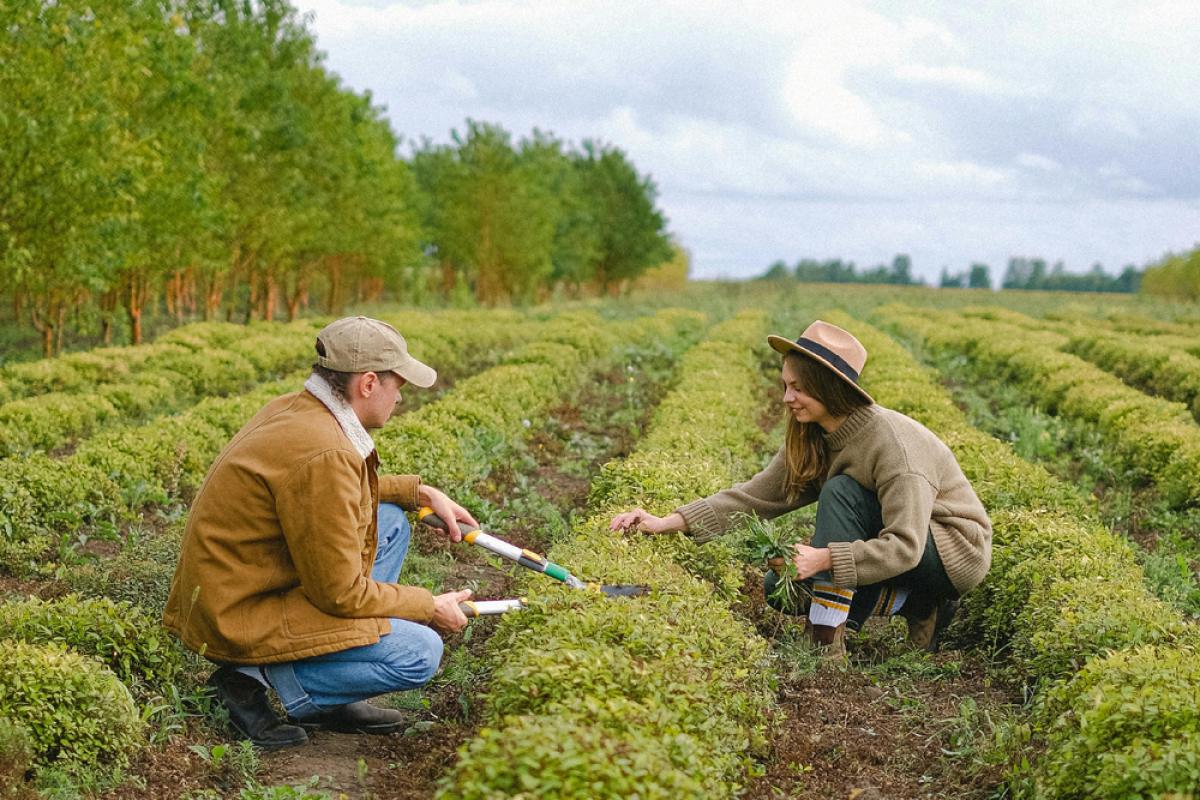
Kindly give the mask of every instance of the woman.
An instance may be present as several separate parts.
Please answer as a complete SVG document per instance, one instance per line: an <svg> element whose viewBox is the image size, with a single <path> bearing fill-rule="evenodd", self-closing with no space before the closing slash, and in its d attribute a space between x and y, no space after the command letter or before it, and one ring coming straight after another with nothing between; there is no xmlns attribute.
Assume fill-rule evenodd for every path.
<svg viewBox="0 0 1200 800"><path fill-rule="evenodd" d="M811 637L835 656L843 656L845 626L856 632L871 614L900 614L907 619L911 644L933 652L960 596L981 582L991 563L991 523L950 449L925 427L901 413L880 406L857 384L868 354L853 334L818 319L795 342L772 334L767 342L782 355L783 402L790 412L785 444L768 466L746 482L683 506L662 518L638 508L614 516L611 530L635 529L653 533L683 530L700 544L725 533L738 513L752 512L768 520L817 501L815 532L810 545L796 544L793 562L810 602L796 613L807 613ZM777 584L781 560L766 574L765 589L769 598Z"/></svg>

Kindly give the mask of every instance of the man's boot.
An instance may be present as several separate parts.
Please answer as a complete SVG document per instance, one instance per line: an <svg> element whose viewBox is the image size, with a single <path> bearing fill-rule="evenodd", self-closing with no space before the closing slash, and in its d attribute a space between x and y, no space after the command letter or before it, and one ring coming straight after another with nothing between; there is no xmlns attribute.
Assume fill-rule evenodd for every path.
<svg viewBox="0 0 1200 800"><path fill-rule="evenodd" d="M397 710L380 708L365 701L361 701L333 708L313 716L297 719L289 717L289 721L311 730L320 729L345 733L386 734L393 733L405 727L407 721L404 715Z"/></svg>
<svg viewBox="0 0 1200 800"><path fill-rule="evenodd" d="M307 743L307 735L302 728L283 722L268 702L266 688L262 683L227 666L222 666L209 677L208 683L217 699L227 711L230 723L237 732L261 749L266 750L278 749Z"/></svg>
<svg viewBox="0 0 1200 800"><path fill-rule="evenodd" d="M914 648L933 653L939 649L941 635L952 619L958 607L958 601L946 599L936 602L930 610L924 613L905 614L903 607L900 612L908 624L908 642Z"/></svg>
<svg viewBox="0 0 1200 800"><path fill-rule="evenodd" d="M818 647L823 661L834 663L845 663L848 657L845 645L845 623L835 626L814 625L810 623L806 627L811 639Z"/></svg>

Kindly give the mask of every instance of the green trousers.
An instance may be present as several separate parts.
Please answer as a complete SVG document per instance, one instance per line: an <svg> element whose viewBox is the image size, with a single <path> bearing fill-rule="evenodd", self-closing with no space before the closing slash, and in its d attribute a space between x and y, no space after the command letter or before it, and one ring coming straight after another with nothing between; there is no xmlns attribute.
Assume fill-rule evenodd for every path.
<svg viewBox="0 0 1200 800"><path fill-rule="evenodd" d="M902 610L906 616L924 617L943 599L958 599L958 593L948 578L937 550L932 531L929 530L920 562L915 567L883 582L857 587L850 606L848 626L856 631L869 619L884 593L891 589L902 588L910 592ZM825 482L819 495L814 535L810 544L814 547L825 547L832 542L848 542L873 539L878 536L884 527L881 509L877 496L846 475L838 475ZM771 598L777 587L779 576L772 570L768 570L763 586L770 605L786 613L807 614L807 606L789 609ZM813 582L833 582L829 571L823 571L802 582L803 596L810 595Z"/></svg>

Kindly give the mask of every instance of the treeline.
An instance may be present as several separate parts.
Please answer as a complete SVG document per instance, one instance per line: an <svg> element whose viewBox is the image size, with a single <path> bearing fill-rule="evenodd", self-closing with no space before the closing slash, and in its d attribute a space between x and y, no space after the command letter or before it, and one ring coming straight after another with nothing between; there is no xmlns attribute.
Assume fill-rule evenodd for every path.
<svg viewBox="0 0 1200 800"><path fill-rule="evenodd" d="M1142 279L1142 288L1147 293L1168 298L1191 301L1200 300L1200 245L1191 251L1181 254L1171 254L1146 269Z"/></svg>
<svg viewBox="0 0 1200 800"><path fill-rule="evenodd" d="M37 329L46 355L61 349L64 330L91 330L108 342L123 318L132 342L141 341L143 318L161 311L176 318L268 319L293 315L312 303L334 314L348 302L380 299L386 289L416 303L435 295L493 302L534 298L554 286L611 288L683 253L668 240L652 181L639 174L620 150L588 141L576 149L540 131L516 143L501 127L472 122L446 146L423 142L401 158L398 138L369 94L350 91L327 69L305 22L286 0L8 0L0 6L0 290L16 319Z"/></svg>
<svg viewBox="0 0 1200 800"><path fill-rule="evenodd" d="M1001 289L1133 293L1138 291L1142 276L1136 267L1128 265L1117 276L1107 274L1101 264L1094 264L1089 272L1080 274L1066 272L1064 264L1060 261L1048 268L1045 260L1037 258L1010 258L1001 285Z"/></svg>
<svg viewBox="0 0 1200 800"><path fill-rule="evenodd" d="M760 279L775 280L790 278L803 282L877 284L920 285L923 281L914 278L911 273L912 265L910 256L897 253L890 265L880 264L859 273L854 261L802 259L790 268L782 259L772 263Z"/></svg>
<svg viewBox="0 0 1200 800"><path fill-rule="evenodd" d="M1138 292L1143 275L1132 264L1115 276L1109 275L1100 264L1095 264L1089 272L1080 274L1066 272L1064 263L1060 261L1049 267L1044 259L1015 257L1010 258L999 288L1006 289L1106 292ZM791 268L783 260L775 261L759 279L766 280L794 279L801 282L924 285L924 280L912 277L912 263L909 255L897 254L890 265L881 264L859 273L853 261L801 259ZM966 271L951 273L947 267L942 269L938 283L939 288L994 288L989 264L975 262ZM1193 291L1200 295L1200 254L1199 250L1190 255L1194 264Z"/></svg>

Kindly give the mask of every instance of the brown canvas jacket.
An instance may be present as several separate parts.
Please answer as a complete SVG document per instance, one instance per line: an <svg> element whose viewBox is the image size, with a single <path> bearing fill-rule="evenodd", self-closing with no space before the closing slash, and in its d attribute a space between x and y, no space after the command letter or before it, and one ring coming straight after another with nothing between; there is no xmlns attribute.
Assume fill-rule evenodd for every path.
<svg viewBox="0 0 1200 800"><path fill-rule="evenodd" d="M216 662L258 664L290 661L377 642L394 617L428 624L433 614L433 595L423 588L378 582L369 577L377 548L377 511L380 500L412 510L418 506L419 476L377 476L378 455L361 456L328 408L310 392L305 391L273 399L239 431L213 464L191 508L176 571L164 615L164 623L189 648Z"/></svg>

